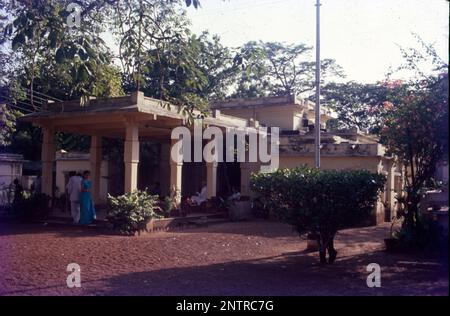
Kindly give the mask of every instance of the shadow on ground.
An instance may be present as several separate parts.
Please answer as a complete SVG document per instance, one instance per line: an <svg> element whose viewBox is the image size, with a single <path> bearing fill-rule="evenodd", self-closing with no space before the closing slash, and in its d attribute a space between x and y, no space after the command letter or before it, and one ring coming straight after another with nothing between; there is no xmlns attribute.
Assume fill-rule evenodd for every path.
<svg viewBox="0 0 450 316"><path fill-rule="evenodd" d="M275 225L265 222L248 222L234 225L229 223L183 231L190 234L160 234L158 238L133 237L95 238L103 235L91 228L73 227L44 227L40 224L9 225L0 223L0 236L6 237L0 248L4 248L3 264L9 260L16 260L10 266L11 276L4 272L0 281L0 295L185 295L411 295L448 295L448 260L417 254L390 254L383 251L383 239L386 233L386 225L341 231L337 237L338 258L334 265L319 265L317 253L290 250L304 249L304 245L297 247L296 239L287 233L288 225ZM87 264L98 270L82 277L82 289L68 289L65 283L66 272L61 269L61 275L49 268L64 265L69 258L76 258L81 265ZM247 236L262 236L263 247L276 247L287 243L292 246L286 250L271 252L276 255L261 255L252 259L236 260L237 256L257 246ZM365 269L369 263L378 263L381 268L381 288L368 288L366 282L369 272ZM222 239L236 238L232 254L219 263L217 259L222 253ZM205 251L217 254L208 261L202 256ZM211 241L207 247L194 247L205 240ZM185 254L190 260L176 261L176 256L181 257ZM67 250L71 245L77 249L70 256ZM28 280L26 275L35 275L35 280ZM235 234L224 238L220 233ZM15 273L21 266L23 273ZM78 237L95 237L86 240ZM64 252L67 256L62 257L60 252ZM55 248L45 248L46 244ZM0 273L5 266L0 265ZM28 264L25 260L35 262Z"/></svg>
<svg viewBox="0 0 450 316"><path fill-rule="evenodd" d="M316 253L310 254L303 252L287 253L279 256L247 261L233 262L201 266L158 270L132 273L117 276L103 280L103 290L94 290L91 294L106 295L261 295L265 296L292 295L448 295L448 272L446 264L436 259L424 258L418 259L410 255L395 255L387 254L383 251L376 251L371 253L341 258L333 265L319 265ZM380 264L382 271L381 279L382 283L381 288L369 288L366 283L367 276L366 265L374 262Z"/></svg>

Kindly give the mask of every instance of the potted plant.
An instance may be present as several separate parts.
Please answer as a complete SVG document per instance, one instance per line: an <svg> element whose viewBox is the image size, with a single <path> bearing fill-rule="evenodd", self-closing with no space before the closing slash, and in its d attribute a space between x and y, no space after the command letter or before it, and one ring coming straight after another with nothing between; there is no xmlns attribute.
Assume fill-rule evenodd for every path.
<svg viewBox="0 0 450 316"><path fill-rule="evenodd" d="M171 195L163 198L163 199L160 203L163 216L166 218L172 217L170 216L173 215L174 211L177 210L177 206L176 199L173 195Z"/></svg>

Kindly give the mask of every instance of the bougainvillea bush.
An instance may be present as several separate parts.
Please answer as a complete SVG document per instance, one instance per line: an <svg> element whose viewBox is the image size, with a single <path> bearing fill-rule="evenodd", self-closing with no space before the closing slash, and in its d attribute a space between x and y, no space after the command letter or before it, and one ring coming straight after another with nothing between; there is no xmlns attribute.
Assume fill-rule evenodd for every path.
<svg viewBox="0 0 450 316"><path fill-rule="evenodd" d="M448 160L448 73L445 72L437 76L430 76L417 81L392 87L389 98L392 105L385 115L384 125L381 132L381 140L387 147L389 153L395 155L405 167L405 196L398 200L401 205L399 215L403 216L401 235L406 246L416 246L427 247L434 243L434 238L429 238L436 233L431 231L426 222L426 216L420 212L420 202L424 193L433 188L436 165L441 159Z"/></svg>
<svg viewBox="0 0 450 316"><path fill-rule="evenodd" d="M322 264L326 262L326 251L328 250L329 257L328 262L333 263L337 254L333 244L334 238L338 230L344 228L360 224L369 219L375 208L380 190L382 190L385 180L385 176L364 170L320 170L315 168L299 167L294 169L280 169L272 173L263 173L253 174L251 180L251 189L256 192L267 208L281 219L292 224L300 234L309 233L318 237L320 259Z"/></svg>

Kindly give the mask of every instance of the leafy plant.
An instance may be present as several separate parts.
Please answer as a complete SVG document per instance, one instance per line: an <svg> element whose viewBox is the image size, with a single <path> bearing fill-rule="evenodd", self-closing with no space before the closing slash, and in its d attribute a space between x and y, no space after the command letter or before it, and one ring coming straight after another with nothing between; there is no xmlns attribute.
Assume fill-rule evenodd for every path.
<svg viewBox="0 0 450 316"><path fill-rule="evenodd" d="M176 195L172 194L171 194L168 196L164 197L164 198L161 204L162 207L161 207L164 217L170 217L173 211L177 209L178 208L177 199Z"/></svg>
<svg viewBox="0 0 450 316"><path fill-rule="evenodd" d="M307 93L311 92L314 87L314 70L315 64L311 57L312 48L304 44L299 44L295 45L276 42L259 42L251 41L244 44L240 49L235 58L236 62L241 66L243 72L241 78L238 82L237 88L233 96L236 97L257 97L271 95L283 95ZM333 59L325 59L321 61L322 73L322 78L326 78L329 75L334 75L340 77L344 76L342 69Z"/></svg>
<svg viewBox="0 0 450 316"><path fill-rule="evenodd" d="M334 261L337 253L333 245L335 235L339 229L361 224L370 217L376 205L379 192L384 187L385 176L364 170L321 170L305 167L299 167L294 169L281 169L269 174L261 173L252 175L250 184L253 191L258 193L260 201L272 212L276 213L277 217L292 224L300 234L310 233L318 236L320 258L322 263L326 263L326 250L329 254L329 264Z"/></svg>
<svg viewBox="0 0 450 316"><path fill-rule="evenodd" d="M39 194L26 195L19 201L12 204L12 216L17 218L23 220L41 219L46 217L50 211L50 203L51 197L43 193L37 193Z"/></svg>
<svg viewBox="0 0 450 316"><path fill-rule="evenodd" d="M405 167L405 198L402 202L404 209L403 213L402 234L408 244L415 239L418 245L422 244L423 236L427 234L426 227L432 227L422 222L423 216L420 210L420 204L423 195L432 185L437 163L446 156L448 149L448 74L444 73L438 76L426 78L416 83L404 84L394 88L391 93L392 108L387 114L381 134L381 140L387 146L389 153L396 155Z"/></svg>
<svg viewBox="0 0 450 316"><path fill-rule="evenodd" d="M231 199L230 197L219 197L217 203L218 201L218 206L217 208L222 211L229 211L229 209L235 205L236 201L235 199Z"/></svg>
<svg viewBox="0 0 450 316"><path fill-rule="evenodd" d="M160 218L161 216L157 213L161 209L157 206L158 196L149 194L145 191L135 190L135 191L115 197L108 194L109 209L107 219L113 224L113 228L117 229L123 233L130 234L134 233L136 231L145 229L148 222L153 218Z"/></svg>

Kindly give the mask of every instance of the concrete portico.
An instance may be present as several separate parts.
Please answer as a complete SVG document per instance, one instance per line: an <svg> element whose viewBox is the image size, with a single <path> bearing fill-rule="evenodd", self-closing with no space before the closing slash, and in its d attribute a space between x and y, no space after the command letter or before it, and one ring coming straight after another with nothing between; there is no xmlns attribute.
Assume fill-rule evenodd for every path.
<svg viewBox="0 0 450 316"><path fill-rule="evenodd" d="M271 97L229 100L212 104L210 115L202 119L203 127L213 127L205 131L200 140L195 135L195 131L203 131L199 124L187 124L187 118L178 106L146 97L141 92L126 96L103 99L92 99L83 106L77 101L50 103L45 111L26 115L23 119L41 127L43 132L42 157L42 192L53 195L52 171L55 158L54 133L59 132L89 135L91 139L89 163L93 185L93 194L96 201L100 190L102 153L102 138L117 138L123 140L123 164L113 161L122 168L113 172L115 181L110 181L112 195L147 187L146 177L160 184L161 195L175 197L177 202L181 202L181 196L189 196L200 190L199 183L206 181L208 198L228 195L232 189L239 189L242 196L251 196L250 179L252 173L260 171L261 164L251 157L250 143L257 143L259 153L263 147L260 139L250 139L257 133L249 133L246 137L249 141L249 146L239 140L237 134L229 138L230 132L220 141L221 131L262 127L271 129L278 126L281 131L278 142L277 161L280 168L293 168L303 165L313 166L314 141L313 136L314 129L312 107L310 103L295 96ZM321 152L323 169L363 169L385 174L387 178L385 189L381 196L375 214L378 223L391 216L397 207L396 198L402 195L403 167L392 157L385 154L385 149L374 136L362 132L355 128L344 130L327 130L322 127L322 141ZM175 131L184 139L170 139L174 128L187 126L191 139L191 158L198 154L199 148L211 156L216 157L214 150L224 143L228 146L228 138L237 140L231 152L238 157L238 147L245 147L245 162L222 162L205 157L201 162L180 159L181 153L174 146L184 141L185 134L180 130ZM152 158L151 172L146 173L147 158L143 145L147 142L157 145L156 153ZM324 107L321 112L321 126L336 115ZM202 117L202 113L194 111L193 117ZM229 152L228 147L221 148Z"/></svg>
<svg viewBox="0 0 450 316"><path fill-rule="evenodd" d="M42 192L51 195L53 191L52 176L53 164L55 160L55 149L54 136L56 132L64 132L91 136L90 153L90 167L94 200L98 197L100 184L100 166L102 158L102 137L124 139L124 153L123 157L124 169L124 192L130 192L138 188L138 168L140 157L139 149L141 141L150 140L161 144L161 174L166 171L169 176L167 181L161 181L161 190L163 194L177 194L178 201L181 196L183 161L172 161L170 154L172 147L177 140L171 140L171 133L174 128L180 126L188 126L186 119L181 113L179 107L157 100L145 97L142 92L138 92L128 96L104 99L91 99L86 106L80 106L79 101L69 101L61 103L50 103L45 111L31 114L24 117L24 121L29 121L42 128L43 135L42 154ZM203 123L207 126L216 126L224 130L229 127L244 128L248 126L248 120L220 114L216 109L211 117L204 118ZM207 162L206 166L207 174L206 178L208 197L214 197L217 193L217 162Z"/></svg>

